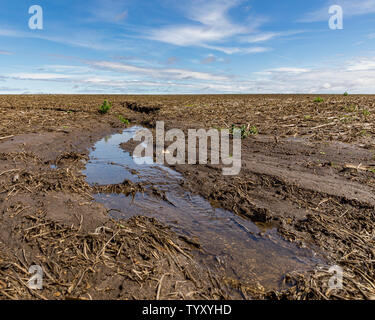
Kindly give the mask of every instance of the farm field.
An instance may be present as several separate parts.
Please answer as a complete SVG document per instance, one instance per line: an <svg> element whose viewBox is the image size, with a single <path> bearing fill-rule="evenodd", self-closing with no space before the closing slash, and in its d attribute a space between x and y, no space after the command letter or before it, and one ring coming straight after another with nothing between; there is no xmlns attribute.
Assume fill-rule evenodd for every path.
<svg viewBox="0 0 375 320"><path fill-rule="evenodd" d="M0 95L0 299L375 299L374 246L375 208L375 95L195 95L145 96L117 95ZM222 165L173 165L151 172L139 170L128 161L135 143L123 140L122 133L130 134L133 127L143 127L154 131L156 121L164 121L166 129L229 129L233 126L251 128L248 135L242 139L242 165L240 173L234 176L222 176ZM44 271L43 290L32 291L27 285L30 265L41 265ZM330 290L331 266L340 266L344 272L344 289ZM97 111L105 99L113 105L104 115ZM129 158L123 159L128 151Z"/></svg>

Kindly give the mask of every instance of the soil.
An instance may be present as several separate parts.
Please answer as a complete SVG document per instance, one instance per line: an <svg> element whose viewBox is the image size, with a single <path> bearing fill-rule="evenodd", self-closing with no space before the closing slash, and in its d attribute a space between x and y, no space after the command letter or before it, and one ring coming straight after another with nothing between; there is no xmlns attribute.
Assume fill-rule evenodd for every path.
<svg viewBox="0 0 375 320"><path fill-rule="evenodd" d="M313 95L140 96L65 96L61 95L27 96L0 96L0 220L0 297L6 299L185 299L255 298L262 299L375 299L374 196L375 173L374 134L375 96L323 96L324 102L315 104ZM301 246L311 248L326 258L330 263L303 274L295 272L284 276L285 289L268 291L222 277L195 260L191 252L196 249L191 240L179 237L167 226L153 219L138 216L125 221L110 220L106 208L92 200L95 193L139 191L140 186L130 184L104 186L99 190L87 183L81 173L90 148L100 138L119 131L126 126L118 119L119 114L132 122L153 129L157 120L164 120L166 129L179 128L185 131L191 128L229 128L233 125L255 125L259 132L242 140L242 170L238 176L222 176L222 165L177 165L172 167L184 176L183 186L188 190L201 195L219 207L229 210L264 227L275 226L284 238ZM45 287L41 292L27 288L28 269L31 264L41 265L46 274ZM329 290L328 281L332 275L328 269L335 264L344 269L344 285L342 290ZM113 106L108 114L100 115L97 110L104 99L109 99ZM123 148L131 149L131 143Z"/></svg>

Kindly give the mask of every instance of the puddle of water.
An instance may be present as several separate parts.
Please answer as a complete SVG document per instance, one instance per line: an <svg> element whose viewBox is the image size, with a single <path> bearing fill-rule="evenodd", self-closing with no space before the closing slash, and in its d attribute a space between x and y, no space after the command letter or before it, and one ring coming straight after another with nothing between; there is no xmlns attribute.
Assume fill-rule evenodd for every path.
<svg viewBox="0 0 375 320"><path fill-rule="evenodd" d="M121 183L125 178L134 182L152 182L159 189L165 192L167 202L148 193L138 194L134 197L115 194L100 194L95 196L95 200L101 202L112 212L111 216L118 218L128 218L134 215L143 215L153 217L171 226L177 233L198 238L203 250L201 253L196 252L197 258L213 268L218 268L228 276L241 281L258 281L267 288L278 288L282 277L285 273L296 270L307 270L319 262L312 252L306 249L299 249L295 245L283 240L278 234L275 228L267 228L259 226L228 211L213 206L202 197L187 192L179 185L182 178L180 174L162 165L136 165L129 153L122 150L119 145L130 140L140 127L126 128L121 134L116 134L105 138L96 143L90 154L90 159L83 172L87 177L87 181L92 184L114 184Z"/></svg>

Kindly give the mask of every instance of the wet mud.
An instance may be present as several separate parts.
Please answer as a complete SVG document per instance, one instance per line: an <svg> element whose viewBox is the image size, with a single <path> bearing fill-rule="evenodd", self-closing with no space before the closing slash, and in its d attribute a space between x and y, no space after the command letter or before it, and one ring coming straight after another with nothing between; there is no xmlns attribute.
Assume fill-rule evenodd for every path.
<svg viewBox="0 0 375 320"><path fill-rule="evenodd" d="M313 95L163 96L25 96L0 96L1 125L0 130L0 297L4 299L234 299L374 299L374 220L375 149L374 130L375 101L373 96L323 96L324 102L315 104ZM165 121L166 129L215 128L248 125L256 127L258 131L242 140L242 168L239 176L223 177L221 165L187 165L134 167L131 156L133 144L122 135L132 130L119 119L120 114L132 123L154 129L156 121ZM40 264L46 272L45 289L38 291L28 289L29 265ZM331 290L328 285L333 264L343 269L343 289ZM107 115L99 115L97 107L107 98L114 105Z"/></svg>

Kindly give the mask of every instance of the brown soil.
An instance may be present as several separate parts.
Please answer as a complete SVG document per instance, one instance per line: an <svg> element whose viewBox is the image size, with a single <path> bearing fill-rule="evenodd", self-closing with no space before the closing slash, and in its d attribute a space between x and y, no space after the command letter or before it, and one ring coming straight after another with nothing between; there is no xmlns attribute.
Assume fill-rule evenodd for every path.
<svg viewBox="0 0 375 320"><path fill-rule="evenodd" d="M296 273L284 276L288 289L277 292L267 292L228 280L225 286L237 289L245 297L280 299L371 299L375 298L374 249L374 167L374 134L375 96L323 96L324 103L313 103L314 96L299 95L275 96L231 96L0 96L1 125L0 130L0 209L1 215L0 238L0 297L7 298L150 298L230 298L229 294L206 268L195 263L188 253L194 247L157 221L139 217L120 222L108 220L105 208L91 200L95 192L138 192L141 187L127 182L97 190L87 184L79 172L93 142L124 127L117 115L151 128L157 120L164 120L167 128L229 128L232 124L257 126L260 134L247 137L242 143L242 171L237 177L224 177L220 166L206 165L180 165L173 168L183 174L186 188L202 195L217 205L262 225L275 225L285 238L302 246L310 247L324 255L332 265L344 267L344 290L328 290L329 266L302 275ZM46 289L40 292L27 289L28 267L32 264L41 264L46 271ZM100 115L96 110L106 97L114 105L108 115Z"/></svg>

